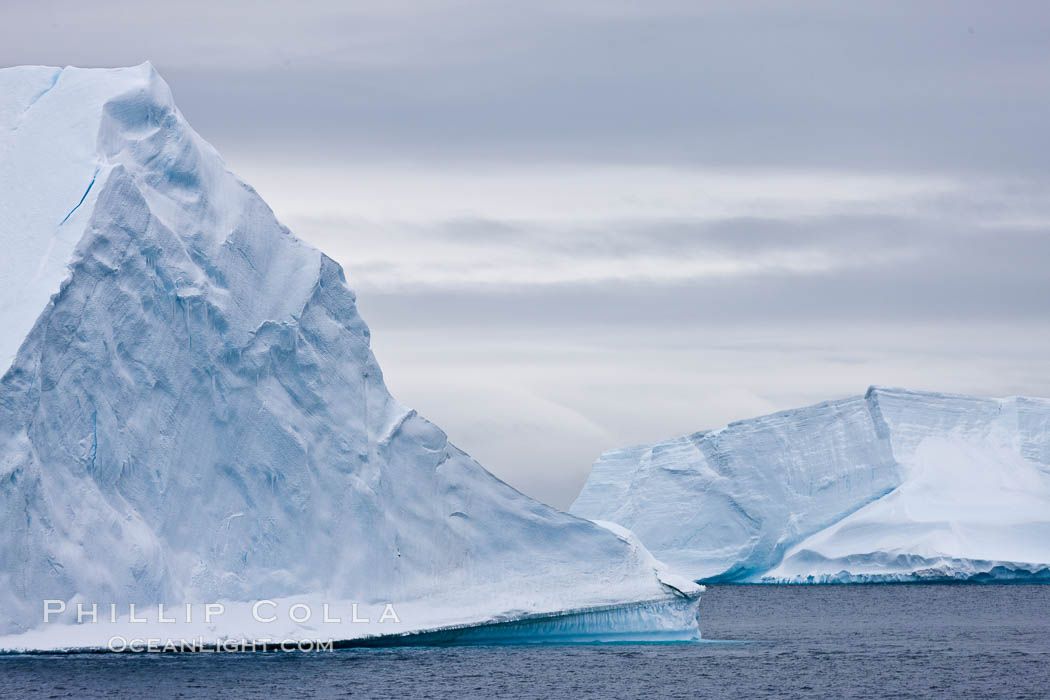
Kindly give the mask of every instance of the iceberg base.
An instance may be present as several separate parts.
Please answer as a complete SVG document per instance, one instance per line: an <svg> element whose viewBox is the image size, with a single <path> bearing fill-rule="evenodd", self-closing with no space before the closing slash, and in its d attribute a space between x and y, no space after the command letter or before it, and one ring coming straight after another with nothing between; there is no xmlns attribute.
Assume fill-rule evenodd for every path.
<svg viewBox="0 0 1050 700"><path fill-rule="evenodd" d="M116 623L45 625L20 635L0 636L0 653L64 653L166 651L223 651L323 650L340 648L405 646L689 642L699 641L699 603L702 587L692 593L634 603L614 604L549 612L530 612L509 610L490 616L479 615L475 621L451 622L450 609L439 609L428 625L415 615L420 609L407 604L398 608L408 617L416 618L416 623L377 624L374 612L362 607L361 612L371 618L366 624L334 624L330 629L324 624L295 624L279 620L270 625L251 618L250 605L227 602L223 623L204 623L197 616L192 623L161 624L152 619L133 625L125 616ZM153 610L136 611L149 617ZM350 609L335 604L333 610ZM300 603L309 599L292 599Z"/></svg>
<svg viewBox="0 0 1050 700"><path fill-rule="evenodd" d="M586 643L655 643L700 641L701 637L699 626L699 596L684 597L618 606L610 606L552 614L528 616L510 621L458 626L419 632L334 642L334 648L404 646L557 644Z"/></svg>

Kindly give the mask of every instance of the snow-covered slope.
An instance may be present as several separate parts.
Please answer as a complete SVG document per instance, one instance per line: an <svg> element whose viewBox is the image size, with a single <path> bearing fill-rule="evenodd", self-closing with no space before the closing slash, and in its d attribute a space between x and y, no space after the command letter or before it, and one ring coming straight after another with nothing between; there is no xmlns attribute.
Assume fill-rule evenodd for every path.
<svg viewBox="0 0 1050 700"><path fill-rule="evenodd" d="M497 480L449 442L442 431L390 397L369 346L369 334L338 264L291 235L254 191L227 171L219 155L187 125L152 66L91 70L28 67L0 70L0 372L0 636L0 648L99 645L110 636L104 625L41 625L44 599L118 606L126 619L128 605L227 602L227 614L205 630L214 635L354 637L601 609L577 619L576 634L696 636L696 586L657 573L658 563L630 537L539 504ZM260 627L246 614L246 605L261 599L396 605L400 623Z"/></svg>
<svg viewBox="0 0 1050 700"><path fill-rule="evenodd" d="M872 387L865 395L733 423L725 428L647 445L609 451L600 457L571 512L585 517L611 521L631 529L659 559L698 580L841 581L1050 577L1050 400L1026 398L992 399Z"/></svg>

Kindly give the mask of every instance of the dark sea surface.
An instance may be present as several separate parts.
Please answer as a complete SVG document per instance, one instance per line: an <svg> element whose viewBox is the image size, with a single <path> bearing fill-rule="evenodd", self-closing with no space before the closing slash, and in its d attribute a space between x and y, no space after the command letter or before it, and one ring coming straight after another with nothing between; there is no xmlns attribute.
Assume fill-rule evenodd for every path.
<svg viewBox="0 0 1050 700"><path fill-rule="evenodd" d="M149 654L0 657L0 695L7 697L193 698L284 697L572 698L877 697L1050 698L1050 585L875 585L865 586L710 586L701 604L704 644L386 648L313 653Z"/></svg>

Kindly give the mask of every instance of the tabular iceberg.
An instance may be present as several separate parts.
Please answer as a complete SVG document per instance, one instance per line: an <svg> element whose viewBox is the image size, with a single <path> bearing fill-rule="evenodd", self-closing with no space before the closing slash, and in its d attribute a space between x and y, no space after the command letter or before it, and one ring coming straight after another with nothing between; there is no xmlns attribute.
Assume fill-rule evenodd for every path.
<svg viewBox="0 0 1050 700"><path fill-rule="evenodd" d="M391 399L340 266L291 235L254 191L227 171L218 153L189 127L151 65L134 68L95 70L20 67L0 72L0 371L0 649L97 647L119 628L139 635L130 603L163 635L259 638L358 637L473 628L480 623L522 621L519 631L565 638L695 638L699 586L664 572L650 554L623 530L606 528L535 502L498 480L448 442L443 431ZM43 600L61 601L59 621L70 622L76 602L117 621L107 628L88 616L78 624L41 624ZM167 628L159 605L203 604L225 604L223 617L206 621L181 612ZM313 607L311 620L260 620L246 606L264 600L267 612L300 604ZM384 603L396 604L396 619L353 613ZM322 600L341 623L318 622Z"/></svg>
<svg viewBox="0 0 1050 700"><path fill-rule="evenodd" d="M1050 580L1050 400L1019 397L996 399L871 387L865 395L733 423L726 427L656 443L605 452L599 459L570 513L614 522L632 530L660 560L700 581L835 582L931 580Z"/></svg>

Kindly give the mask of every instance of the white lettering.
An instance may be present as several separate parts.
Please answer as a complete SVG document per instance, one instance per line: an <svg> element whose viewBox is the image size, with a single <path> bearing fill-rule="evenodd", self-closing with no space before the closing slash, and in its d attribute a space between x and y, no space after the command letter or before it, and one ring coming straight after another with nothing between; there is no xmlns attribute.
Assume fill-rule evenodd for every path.
<svg viewBox="0 0 1050 700"><path fill-rule="evenodd" d="M83 617L90 616L92 623L97 623L97 604L92 603L90 610L86 611L82 603L77 603L77 624L83 624Z"/></svg>
<svg viewBox="0 0 1050 700"><path fill-rule="evenodd" d="M62 614L66 609L66 605L64 601L58 600L44 600L44 623L50 622L50 614Z"/></svg>
<svg viewBox="0 0 1050 700"><path fill-rule="evenodd" d="M211 623L213 615L218 616L223 614L225 610L224 604L218 603L219 604L214 603L205 605L205 623Z"/></svg>
<svg viewBox="0 0 1050 700"><path fill-rule="evenodd" d="M392 604L387 603L383 613L378 622L382 623L388 620L395 622L400 623L401 621Z"/></svg>
<svg viewBox="0 0 1050 700"><path fill-rule="evenodd" d="M252 609L252 615L255 620L260 622L267 623L273 622L277 619L276 615L265 618L261 617L259 611L262 605L269 605L274 607L278 604L271 600L262 600L253 604Z"/></svg>
<svg viewBox="0 0 1050 700"><path fill-rule="evenodd" d="M311 618L312 612L307 605L300 603L292 606L289 610L289 616L292 621L299 623L305 623ZM300 617L296 615L296 611L301 609L301 610L305 611L304 616Z"/></svg>

